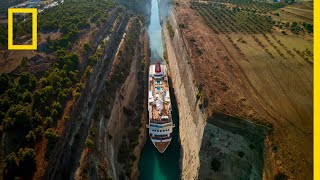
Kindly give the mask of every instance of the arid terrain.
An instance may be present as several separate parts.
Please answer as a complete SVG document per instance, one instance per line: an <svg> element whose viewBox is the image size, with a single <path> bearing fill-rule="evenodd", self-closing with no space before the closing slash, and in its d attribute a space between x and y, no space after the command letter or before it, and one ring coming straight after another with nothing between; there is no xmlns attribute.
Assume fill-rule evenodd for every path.
<svg viewBox="0 0 320 180"><path fill-rule="evenodd" d="M312 151L313 147L312 143L313 131L312 114L313 106L312 96L313 90L313 34L305 32L294 33L284 26L297 21L298 26L304 22L312 24L312 2L294 3L283 8L279 7L267 9L260 13L259 9L264 5L254 7L258 13L250 15L257 18L246 17L246 7L242 7L232 3L216 0L196 2L182 1L176 2L175 7L181 32L191 57L191 62L198 85L201 90L201 97L206 103L208 114L212 114L216 112L221 112L246 119L253 122L271 127L272 131L267 136L266 143L272 150L266 149L265 162L265 168L273 175L282 173L292 179L310 179L312 175L313 158ZM271 14L273 21L270 25L260 19L260 16L267 16ZM235 10L238 6L242 10ZM228 12L238 12L233 14Z"/></svg>
<svg viewBox="0 0 320 180"><path fill-rule="evenodd" d="M209 116L219 112L238 117L264 126L269 130L265 140L265 151L264 177L284 176L293 179L311 179L313 163L313 125L312 121L313 107L312 95L313 91L313 31L307 32L306 24L312 23L313 2L307 2L295 3L284 6L273 3L247 3L238 4L242 1L233 1L214 0L210 1L175 1L174 6L179 27L188 52L199 91L199 97L206 112Z"/></svg>

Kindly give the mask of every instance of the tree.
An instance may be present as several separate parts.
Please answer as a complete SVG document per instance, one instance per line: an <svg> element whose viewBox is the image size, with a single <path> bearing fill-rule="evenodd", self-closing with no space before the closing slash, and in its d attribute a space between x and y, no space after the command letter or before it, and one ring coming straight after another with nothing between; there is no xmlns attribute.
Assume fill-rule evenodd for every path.
<svg viewBox="0 0 320 180"><path fill-rule="evenodd" d="M10 129L14 127L12 118L10 117L8 117L4 119L4 125L5 129Z"/></svg>
<svg viewBox="0 0 320 180"><path fill-rule="evenodd" d="M41 88L42 87L44 87L49 85L49 82L47 78L43 77L40 79Z"/></svg>
<svg viewBox="0 0 320 180"><path fill-rule="evenodd" d="M44 100L48 98L54 94L54 92L55 92L53 87L51 86L47 86L43 88L40 90L41 99L42 97Z"/></svg>
<svg viewBox="0 0 320 180"><path fill-rule="evenodd" d="M56 101L54 101L51 106L53 108L51 109L55 109L60 113L62 111L62 107L60 103Z"/></svg>
<svg viewBox="0 0 320 180"><path fill-rule="evenodd" d="M35 90L33 94L33 98L35 102L34 104L37 104L41 102L41 93L37 90Z"/></svg>
<svg viewBox="0 0 320 180"><path fill-rule="evenodd" d="M1 74L0 77L0 85L1 83L0 90L0 94L4 93L9 87L12 83L12 81L10 77L6 74Z"/></svg>
<svg viewBox="0 0 320 180"><path fill-rule="evenodd" d="M20 74L19 83L22 87L29 89L30 90L31 90L35 87L36 83L36 79L34 75L29 73L23 72Z"/></svg>
<svg viewBox="0 0 320 180"><path fill-rule="evenodd" d="M32 95L27 89L27 91L23 93L23 100L24 102L28 102L28 103L32 102Z"/></svg>
<svg viewBox="0 0 320 180"><path fill-rule="evenodd" d="M20 160L20 165L21 169L26 170L34 170L36 163L35 164L35 159L36 155L34 149L30 148L24 148L23 150L21 147L18 153L21 161Z"/></svg>
<svg viewBox="0 0 320 180"><path fill-rule="evenodd" d="M43 127L42 126L38 126L35 131L36 139L38 140L42 139L43 131Z"/></svg>
<svg viewBox="0 0 320 180"><path fill-rule="evenodd" d="M50 129L47 129L45 133L45 137L48 141L50 143L54 143L59 139L59 135L57 131L52 128L48 128Z"/></svg>
<svg viewBox="0 0 320 180"><path fill-rule="evenodd" d="M59 113L58 112L56 109L52 109L51 112L51 117L56 118L57 118Z"/></svg>
<svg viewBox="0 0 320 180"><path fill-rule="evenodd" d="M91 66L88 66L85 71L84 76L87 77L88 77L89 74L91 74L91 68L92 70Z"/></svg>
<svg viewBox="0 0 320 180"><path fill-rule="evenodd" d="M17 167L18 167L19 163L18 159L15 153L13 152L11 153L5 157L4 162L6 166L6 169L13 169Z"/></svg>
<svg viewBox="0 0 320 180"><path fill-rule="evenodd" d="M26 136L26 139L28 142L33 144L36 140L36 137L33 131L32 130L30 131L29 132Z"/></svg>
<svg viewBox="0 0 320 180"><path fill-rule="evenodd" d="M32 118L32 122L35 123L40 123L42 119L42 116L37 112L35 112L33 117Z"/></svg>
<svg viewBox="0 0 320 180"><path fill-rule="evenodd" d="M44 125L47 129L48 128L52 127L53 123L53 119L50 117L46 117L45 122L44 120Z"/></svg>
<svg viewBox="0 0 320 180"><path fill-rule="evenodd" d="M61 92L59 92L58 95L58 99L61 103L62 102L65 100L66 100L67 96L65 93Z"/></svg>
<svg viewBox="0 0 320 180"><path fill-rule="evenodd" d="M15 117L13 122L15 127L22 128L27 128L31 126L30 116L29 115L27 111L23 110L20 110L15 113Z"/></svg>

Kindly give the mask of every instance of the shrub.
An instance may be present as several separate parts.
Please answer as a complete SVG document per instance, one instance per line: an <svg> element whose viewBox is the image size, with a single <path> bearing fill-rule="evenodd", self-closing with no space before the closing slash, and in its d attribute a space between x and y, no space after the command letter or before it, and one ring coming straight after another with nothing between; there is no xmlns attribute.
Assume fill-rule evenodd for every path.
<svg viewBox="0 0 320 180"><path fill-rule="evenodd" d="M26 67L28 62L28 58L27 57L23 57L21 62L21 66L24 67Z"/></svg>
<svg viewBox="0 0 320 180"><path fill-rule="evenodd" d="M119 72L121 73L117 73L115 76L115 80L119 83L123 83L125 79L125 76L123 72Z"/></svg>
<svg viewBox="0 0 320 180"><path fill-rule="evenodd" d="M66 121L68 121L70 119L69 116L65 116L62 118Z"/></svg>
<svg viewBox="0 0 320 180"><path fill-rule="evenodd" d="M182 23L180 23L179 26L180 28L185 29L186 27L186 25Z"/></svg>
<svg viewBox="0 0 320 180"><path fill-rule="evenodd" d="M74 96L74 99L78 99L80 97L81 93L80 92L76 92Z"/></svg>
<svg viewBox="0 0 320 180"><path fill-rule="evenodd" d="M190 40L190 42L195 43L196 41L194 37L191 37Z"/></svg>
<svg viewBox="0 0 320 180"><path fill-rule="evenodd" d="M298 23L296 22L292 22L291 27L296 27Z"/></svg>
<svg viewBox="0 0 320 180"><path fill-rule="evenodd" d="M171 40L173 40L175 33L172 26L168 20L167 23L169 33Z"/></svg>
<svg viewBox="0 0 320 180"><path fill-rule="evenodd" d="M95 146L94 142L90 139L88 138L87 137L85 144L86 147L89 148L94 148Z"/></svg>

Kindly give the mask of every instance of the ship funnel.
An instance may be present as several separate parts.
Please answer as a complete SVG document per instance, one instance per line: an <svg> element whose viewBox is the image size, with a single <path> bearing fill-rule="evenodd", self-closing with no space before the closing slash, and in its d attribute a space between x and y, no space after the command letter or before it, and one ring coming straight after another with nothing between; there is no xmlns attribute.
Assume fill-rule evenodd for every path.
<svg viewBox="0 0 320 180"><path fill-rule="evenodd" d="M160 73L161 72L161 68L160 63L158 60L155 65L155 71L156 73Z"/></svg>

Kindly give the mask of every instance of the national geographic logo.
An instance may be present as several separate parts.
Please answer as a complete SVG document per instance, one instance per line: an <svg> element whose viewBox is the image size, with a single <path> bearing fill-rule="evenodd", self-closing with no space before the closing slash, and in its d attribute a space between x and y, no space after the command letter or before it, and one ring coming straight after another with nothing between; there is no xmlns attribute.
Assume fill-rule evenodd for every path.
<svg viewBox="0 0 320 180"><path fill-rule="evenodd" d="M37 50L37 9L35 8L9 8L8 11L8 50ZM13 15L19 13L21 14L26 13L31 13L32 15L32 44L30 45L14 45L13 42Z"/></svg>

